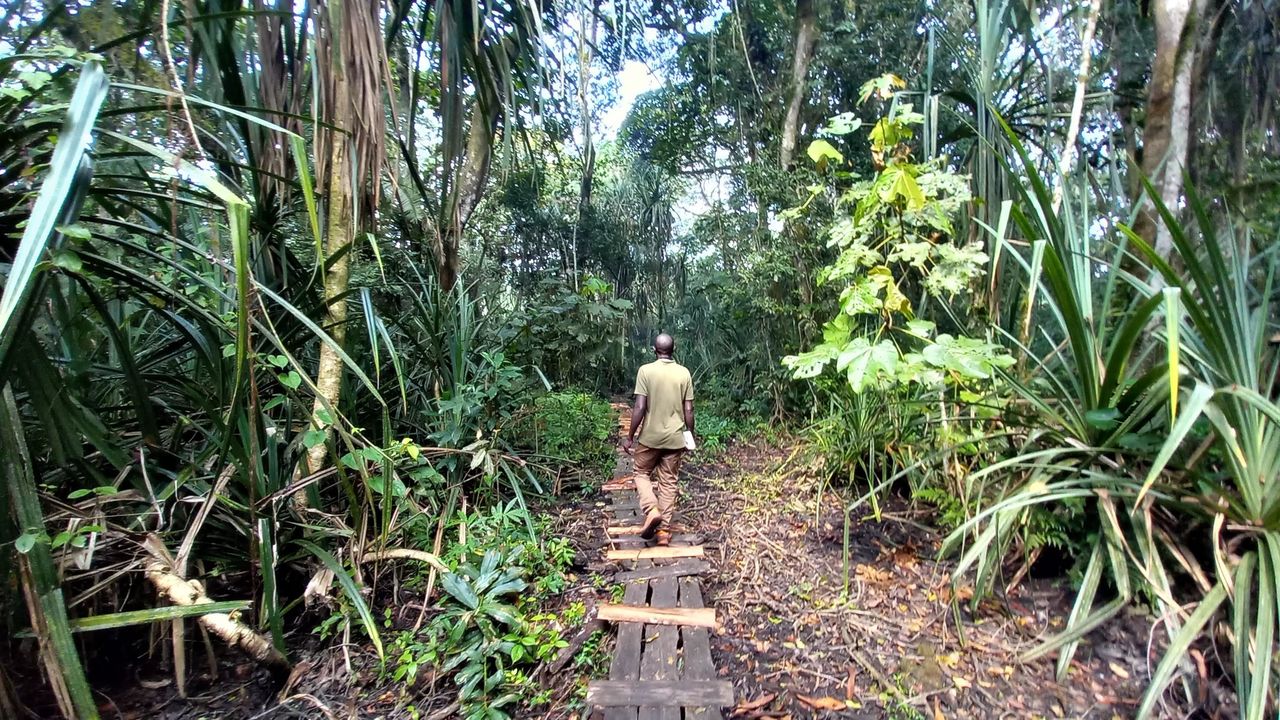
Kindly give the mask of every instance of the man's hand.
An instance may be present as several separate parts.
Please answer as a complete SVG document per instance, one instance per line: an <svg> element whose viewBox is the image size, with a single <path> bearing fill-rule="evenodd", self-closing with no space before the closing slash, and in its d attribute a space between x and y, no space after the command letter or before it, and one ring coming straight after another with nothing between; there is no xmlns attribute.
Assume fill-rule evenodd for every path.
<svg viewBox="0 0 1280 720"><path fill-rule="evenodd" d="M625 453L629 455L633 455L634 453L633 449L634 443L634 439L628 436L622 443L622 448Z"/></svg>

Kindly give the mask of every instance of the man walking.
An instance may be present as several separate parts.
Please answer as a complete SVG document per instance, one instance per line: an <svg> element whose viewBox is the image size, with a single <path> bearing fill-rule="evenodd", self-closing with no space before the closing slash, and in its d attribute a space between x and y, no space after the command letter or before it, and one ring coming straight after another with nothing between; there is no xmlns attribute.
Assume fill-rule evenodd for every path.
<svg viewBox="0 0 1280 720"><path fill-rule="evenodd" d="M676 481L684 451L693 447L694 416L692 379L688 370L673 359L674 339L666 333L657 336L654 341L655 361L641 367L637 373L634 404L628 436L622 448L634 457L636 489L644 516L641 537L648 539L657 537L657 545L664 546L670 543L670 527L677 496ZM655 474L657 481L656 495L651 478Z"/></svg>

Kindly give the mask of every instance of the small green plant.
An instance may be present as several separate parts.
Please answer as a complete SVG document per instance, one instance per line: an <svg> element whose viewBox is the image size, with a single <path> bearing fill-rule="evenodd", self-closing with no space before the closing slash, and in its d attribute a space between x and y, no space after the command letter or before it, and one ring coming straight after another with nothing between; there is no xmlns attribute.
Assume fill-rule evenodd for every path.
<svg viewBox="0 0 1280 720"><path fill-rule="evenodd" d="M485 553L478 567L468 564L461 565L455 573L443 574L440 585L450 600L445 609L431 624L427 660L442 661L440 669L445 672L456 671L454 679L458 689L463 715L470 720L501 720L510 716L506 709L518 701L519 695L507 686L507 670L524 660L528 653L528 627L513 604L515 597L529 586L523 579L524 569L516 564L519 552L507 556L495 549Z"/></svg>
<svg viewBox="0 0 1280 720"><path fill-rule="evenodd" d="M610 656L605 644L606 634L602 631L595 631L587 640L574 658L574 667L586 675L593 677L603 677L608 671Z"/></svg>
<svg viewBox="0 0 1280 720"><path fill-rule="evenodd" d="M586 608L584 603L580 601L573 601L563 610L562 619L566 626L572 627L581 623L585 618Z"/></svg>
<svg viewBox="0 0 1280 720"><path fill-rule="evenodd" d="M713 457L724 450L731 441L742 433L743 429L738 422L724 416L713 413L700 413L697 420L698 450L703 457Z"/></svg>

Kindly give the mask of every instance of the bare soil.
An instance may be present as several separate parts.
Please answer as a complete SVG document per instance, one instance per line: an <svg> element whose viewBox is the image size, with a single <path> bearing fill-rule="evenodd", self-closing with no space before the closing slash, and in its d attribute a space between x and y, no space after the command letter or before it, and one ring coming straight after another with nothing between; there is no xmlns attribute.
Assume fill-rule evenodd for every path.
<svg viewBox="0 0 1280 720"><path fill-rule="evenodd" d="M876 520L862 507L850 519L847 566L845 561L844 498L825 485L795 447L759 445L736 445L709 462L691 464L684 484L689 521L715 560L715 572L706 581L708 598L724 618L724 628L713 640L713 657L724 676L733 680L740 703L730 716L736 718L1132 718L1162 647L1148 647L1153 619L1137 608L1129 609L1082 640L1063 683L1055 679L1056 654L1026 662L1020 658L1063 628L1075 594L1065 578L1025 580L998 599L985 600L970 613L971 587L951 583L952 560L939 558L940 536L924 524L931 510L915 510L899 497ZM1165 708L1163 717L1189 717L1185 709Z"/></svg>

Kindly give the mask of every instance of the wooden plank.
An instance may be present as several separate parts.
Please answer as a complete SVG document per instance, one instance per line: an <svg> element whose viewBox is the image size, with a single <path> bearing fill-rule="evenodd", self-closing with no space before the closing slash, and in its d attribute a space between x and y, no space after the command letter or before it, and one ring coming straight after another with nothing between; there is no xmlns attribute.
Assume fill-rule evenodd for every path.
<svg viewBox="0 0 1280 720"><path fill-rule="evenodd" d="M636 524L629 524L627 525L607 526L605 529L606 534L610 536L631 535L639 534L644 525Z"/></svg>
<svg viewBox="0 0 1280 720"><path fill-rule="evenodd" d="M642 623L660 625L686 625L712 628L716 627L716 617L714 608L662 608L633 604L604 604L599 607L597 618L608 622L623 623ZM669 580L674 582L674 578L665 578L653 582L657 583Z"/></svg>
<svg viewBox="0 0 1280 720"><path fill-rule="evenodd" d="M614 653L611 663L609 676L612 681L633 682L639 679L642 645L642 625L638 623L626 623L618 625ZM647 582L633 582L626 585L624 593L624 602L643 605L647 600L649 589ZM606 720L636 720L639 707L633 706L629 708L613 706L605 713Z"/></svg>
<svg viewBox="0 0 1280 720"><path fill-rule="evenodd" d="M704 557L704 549L702 545L682 546L652 547L637 550L611 550L606 552L606 559L612 561L621 561L647 559L662 559L696 557Z"/></svg>
<svg viewBox="0 0 1280 720"><path fill-rule="evenodd" d="M690 706L727 707L733 704L733 687L728 681L644 681L638 682L609 680L589 682L587 700L588 704L598 707L610 707L634 705L641 702L648 703L652 706Z"/></svg>
<svg viewBox="0 0 1280 720"><path fill-rule="evenodd" d="M676 546L681 547L691 546L700 543L702 536L695 534L675 534L671 536L671 543ZM620 535L607 538L608 542L618 547L629 547L629 544L642 543L648 542L636 535Z"/></svg>
<svg viewBox="0 0 1280 720"><path fill-rule="evenodd" d="M679 634L679 627L652 624L645 624L645 643L641 663L641 681L669 681L678 679L677 659ZM651 591L649 613L675 609L677 604L678 587L676 578L662 578L650 582ZM681 720L681 713L678 707L645 705L640 706L639 720Z"/></svg>
<svg viewBox="0 0 1280 720"><path fill-rule="evenodd" d="M714 680L718 677L711 657L708 630L704 628L682 627L680 631L681 639L681 680ZM686 577L679 580L679 606L683 608L696 608L704 606L699 584L696 578ZM685 720L708 720L721 717L718 707L713 706L685 707Z"/></svg>
<svg viewBox="0 0 1280 720"><path fill-rule="evenodd" d="M644 568L619 573L614 576L614 580L619 582L666 577L676 577L697 575L710 570L710 564L700 560L685 560L668 565Z"/></svg>

